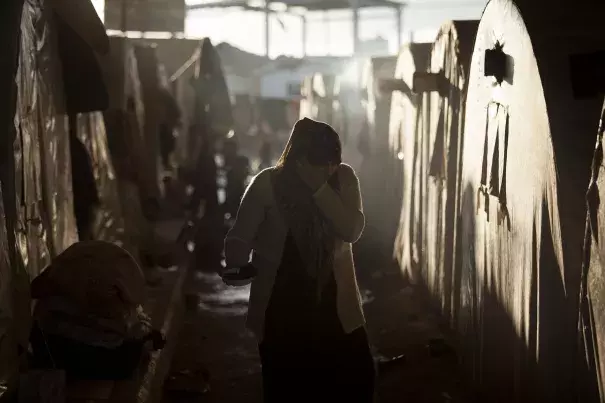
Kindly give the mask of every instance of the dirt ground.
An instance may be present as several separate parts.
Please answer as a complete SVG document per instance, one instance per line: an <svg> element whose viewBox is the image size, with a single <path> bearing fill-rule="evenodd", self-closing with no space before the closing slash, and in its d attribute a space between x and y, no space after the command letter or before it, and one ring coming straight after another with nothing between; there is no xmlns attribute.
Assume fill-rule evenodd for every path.
<svg viewBox="0 0 605 403"><path fill-rule="evenodd" d="M439 329L437 318L432 314L420 292L405 283L397 267L386 259L380 259L365 250L362 241L355 251L369 334L379 369L377 386L378 402L383 403L407 402L424 403L469 403L459 378L455 354L443 344L443 336ZM179 345L172 364L171 375L165 384L164 403L204 402L213 403L262 403L261 370L255 341L244 329L249 288L231 288L224 285L217 274L199 267L191 267L185 291L188 308L184 327L180 335ZM385 363L389 359L402 356L403 358Z"/></svg>

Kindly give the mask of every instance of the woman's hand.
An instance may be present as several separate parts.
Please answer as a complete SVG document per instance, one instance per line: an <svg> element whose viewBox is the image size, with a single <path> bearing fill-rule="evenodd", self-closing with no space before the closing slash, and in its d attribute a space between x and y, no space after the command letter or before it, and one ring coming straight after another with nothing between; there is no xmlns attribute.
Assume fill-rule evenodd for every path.
<svg viewBox="0 0 605 403"><path fill-rule="evenodd" d="M314 193L328 180L329 176L329 167L319 167L311 165L306 159L304 159L297 162L297 172L300 177L311 190Z"/></svg>

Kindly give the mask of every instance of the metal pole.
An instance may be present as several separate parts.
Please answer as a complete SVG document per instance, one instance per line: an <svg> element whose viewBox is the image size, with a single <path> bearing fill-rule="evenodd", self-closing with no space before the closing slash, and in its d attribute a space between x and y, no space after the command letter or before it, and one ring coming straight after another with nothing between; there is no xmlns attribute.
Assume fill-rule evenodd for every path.
<svg viewBox="0 0 605 403"><path fill-rule="evenodd" d="M270 51L270 10L269 8L270 0L266 0L265 3L265 36L265 53L266 57L269 57Z"/></svg>
<svg viewBox="0 0 605 403"><path fill-rule="evenodd" d="M357 5L357 2L354 2L353 5L353 56L357 56L359 52L359 9Z"/></svg>
<svg viewBox="0 0 605 403"><path fill-rule="evenodd" d="M402 48L403 42L402 36L403 32L403 6L399 6L395 8L396 15L397 37L398 50Z"/></svg>
<svg viewBox="0 0 605 403"><path fill-rule="evenodd" d="M121 25L122 31L124 34L127 30L127 0L122 0L121 5Z"/></svg>
<svg viewBox="0 0 605 403"><path fill-rule="evenodd" d="M305 15L301 15L302 27L302 51L303 57L306 57L307 53L307 19Z"/></svg>
<svg viewBox="0 0 605 403"><path fill-rule="evenodd" d="M330 54L331 37L330 26L330 20L329 15L327 11L323 11L323 18L325 37L326 55L329 56Z"/></svg>

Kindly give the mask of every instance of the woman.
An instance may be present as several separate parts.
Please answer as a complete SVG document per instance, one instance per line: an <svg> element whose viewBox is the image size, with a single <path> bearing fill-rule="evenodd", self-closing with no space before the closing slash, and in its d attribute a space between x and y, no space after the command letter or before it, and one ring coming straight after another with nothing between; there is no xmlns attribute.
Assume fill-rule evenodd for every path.
<svg viewBox="0 0 605 403"><path fill-rule="evenodd" d="M373 402L374 367L364 326L365 322L355 273L351 244L359 239L365 225L358 180L352 168L341 163L341 145L338 135L329 125L304 118L296 123L283 153L276 166L263 171L254 178L243 197L235 223L225 239L225 254L228 273L223 278L227 284L236 285L252 271L256 274L252 281L247 325L258 338L263 372L264 397L266 402Z"/></svg>

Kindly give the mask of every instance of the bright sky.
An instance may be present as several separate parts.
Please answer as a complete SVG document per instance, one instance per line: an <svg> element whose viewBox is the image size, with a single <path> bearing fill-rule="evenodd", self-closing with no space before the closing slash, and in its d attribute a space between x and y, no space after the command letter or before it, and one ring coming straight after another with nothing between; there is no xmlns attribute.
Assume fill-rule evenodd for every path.
<svg viewBox="0 0 605 403"><path fill-rule="evenodd" d="M264 55L264 13L228 9L190 10L185 23L185 35L189 37L208 37L215 43L226 41L244 50ZM408 39L412 31L416 41L431 41L441 23L449 19L476 19L480 17L487 0L411 0L404 11L403 26L403 39ZM307 36L307 55L351 55L353 48L353 34L352 11L344 11L316 12L308 13ZM289 14L272 14L270 21L270 57L281 55L302 56L302 23L300 17ZM393 9L363 9L360 14L360 40L366 40L380 37L388 39L391 53L396 53L397 43L396 21ZM105 0L91 0L102 18ZM200 3L204 0L185 0L189 4Z"/></svg>

